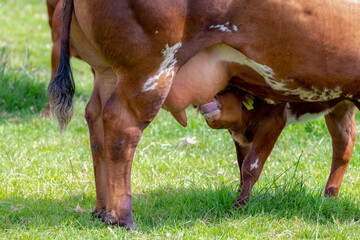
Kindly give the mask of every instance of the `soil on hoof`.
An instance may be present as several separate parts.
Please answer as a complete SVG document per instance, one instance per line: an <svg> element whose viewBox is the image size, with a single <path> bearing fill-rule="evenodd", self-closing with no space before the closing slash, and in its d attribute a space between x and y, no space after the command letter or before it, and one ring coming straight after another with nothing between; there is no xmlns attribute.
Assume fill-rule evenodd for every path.
<svg viewBox="0 0 360 240"><path fill-rule="evenodd" d="M110 213L104 213L101 218L104 223L111 225L117 225L120 227L122 227L129 231L130 230L136 230L136 226L132 219L128 220L120 220L116 217L114 216Z"/></svg>
<svg viewBox="0 0 360 240"><path fill-rule="evenodd" d="M103 219L101 218L103 218L105 214L105 210L103 210L103 209L99 211L95 208L92 212L92 214L91 212L92 217L97 218Z"/></svg>

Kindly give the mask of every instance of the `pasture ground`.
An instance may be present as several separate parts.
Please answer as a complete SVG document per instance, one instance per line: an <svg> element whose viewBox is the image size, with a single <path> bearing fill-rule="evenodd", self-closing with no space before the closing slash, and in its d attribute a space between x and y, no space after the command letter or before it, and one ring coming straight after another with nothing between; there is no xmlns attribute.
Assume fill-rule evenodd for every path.
<svg viewBox="0 0 360 240"><path fill-rule="evenodd" d="M89 217L95 203L95 188L87 126L84 117L84 109L92 88L92 77L88 66L76 60L72 61L76 82L75 115L69 127L60 138L57 124L51 119L42 120L40 116L47 100L46 89L50 74L50 58L51 44L45 4L44 0L0 0L0 239L242 239L360 239L360 166L359 143L355 148L349 170L345 177L338 199L325 199L321 197L330 169L331 160L331 141L323 119L300 125L291 125L282 134L266 164L260 179L254 189L252 201L242 209L235 211L231 208L237 196L239 177L234 146L226 131L216 131L208 128L201 116L189 109L189 126L184 130L168 113L161 111L155 121L147 128L136 152L132 173L133 211L138 230L129 233L122 229L108 226L96 219Z"/></svg>

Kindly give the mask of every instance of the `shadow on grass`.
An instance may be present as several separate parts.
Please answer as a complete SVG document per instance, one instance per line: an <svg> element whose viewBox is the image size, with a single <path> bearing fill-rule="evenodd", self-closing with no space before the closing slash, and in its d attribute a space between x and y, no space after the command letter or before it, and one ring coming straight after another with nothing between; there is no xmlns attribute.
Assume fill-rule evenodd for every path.
<svg viewBox="0 0 360 240"><path fill-rule="evenodd" d="M17 121L31 117L35 115L39 117L44 110L48 100L48 96L47 92L48 82L43 80L44 73L38 71L38 69L33 69L29 64L25 64L18 68L10 67L8 57L6 53L6 49L0 49L0 123L7 121ZM84 101L89 98L89 93L77 90L74 98L85 99Z"/></svg>
<svg viewBox="0 0 360 240"><path fill-rule="evenodd" d="M26 65L19 68L14 68L9 66L8 60L4 49L0 50L0 122L9 118L18 117L31 114L38 114L45 108L47 100L46 84L39 80L39 74L34 71L30 66Z"/></svg>
<svg viewBox="0 0 360 240"><path fill-rule="evenodd" d="M165 227L173 227L190 228L199 221L209 224L218 224L223 221L243 220L251 216L260 216L272 220L288 219L292 222L295 217L309 223L332 224L336 221L342 223L359 220L360 212L359 206L350 199L324 199L318 194L311 192L303 186L292 188L284 188L268 190L263 189L254 193L250 202L242 209L234 210L232 206L237 196L237 192L231 187L222 186L208 189L198 188L184 188L178 189L168 188L146 192L142 194L134 194L134 219L140 231L147 232ZM44 199L35 199L16 197L4 198L0 203L0 229L25 228L38 225L52 227L61 227L71 225L76 228L83 229L103 228L107 226L99 220L91 217L90 212L95 203L94 197L82 196L71 196L61 200L48 198ZM85 214L74 211L77 204L88 210Z"/></svg>

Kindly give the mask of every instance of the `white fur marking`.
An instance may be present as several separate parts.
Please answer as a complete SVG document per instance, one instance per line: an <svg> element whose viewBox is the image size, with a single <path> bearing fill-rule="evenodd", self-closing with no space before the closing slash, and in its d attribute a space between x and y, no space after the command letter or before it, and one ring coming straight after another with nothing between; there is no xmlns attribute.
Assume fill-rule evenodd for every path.
<svg viewBox="0 0 360 240"><path fill-rule="evenodd" d="M218 29L219 31L233 33L231 32L236 32L238 30L238 26L234 25L230 26L230 22L229 21L224 24L222 25L212 25L208 28L211 29Z"/></svg>
<svg viewBox="0 0 360 240"><path fill-rule="evenodd" d="M264 100L269 104L275 105L275 101L269 98L265 98Z"/></svg>
<svg viewBox="0 0 360 240"><path fill-rule="evenodd" d="M291 110L289 102L288 104L287 102L286 107L287 121L286 125L292 124L295 123L302 123L310 121L317 118L325 115L331 112L332 110L332 108L326 110L322 112L311 114L313 113L307 113L302 115L298 117L296 115L295 116Z"/></svg>
<svg viewBox="0 0 360 240"><path fill-rule="evenodd" d="M220 44L213 47L214 52L218 55L218 60L223 61L235 62L241 65L245 65L251 68L263 77L266 83L274 90L284 92L284 95L292 95L297 96L301 99L305 101L311 101L315 102L322 101L326 101L338 98L342 96L342 92L339 86L338 86L333 89L319 89L315 87L311 87L311 90L300 87L296 89L288 89L287 84L295 80L291 79L276 79L274 71L269 67L265 65L260 64L254 61L243 54L239 51L224 44Z"/></svg>
<svg viewBox="0 0 360 240"><path fill-rule="evenodd" d="M176 60L175 55L180 48L181 48L182 44L181 42L178 43L171 47L170 48L168 44L166 44L165 48L161 52L165 60L161 63L160 68L156 74L148 79L145 83L142 90L144 92L156 89L159 80L164 74L166 78L167 77L171 76L171 78L173 78L175 74L174 69L175 64L177 63L177 58Z"/></svg>
<svg viewBox="0 0 360 240"><path fill-rule="evenodd" d="M254 169L254 168L257 169L258 167L258 159L256 159L255 163L251 164L250 167L250 171Z"/></svg>

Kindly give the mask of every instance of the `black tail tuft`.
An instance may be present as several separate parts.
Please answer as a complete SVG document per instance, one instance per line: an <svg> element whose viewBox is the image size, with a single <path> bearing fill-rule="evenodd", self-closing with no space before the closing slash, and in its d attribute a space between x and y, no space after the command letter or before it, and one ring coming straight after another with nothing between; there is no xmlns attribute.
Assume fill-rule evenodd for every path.
<svg viewBox="0 0 360 240"><path fill-rule="evenodd" d="M59 64L55 78L51 81L48 87L49 98L49 102L52 114L56 118L59 123L61 133L66 127L71 120L73 113L73 107L72 100L75 90L75 85L71 69L70 62L70 28L73 9L73 0L64 0L63 11L63 27L61 41L61 50Z"/></svg>

